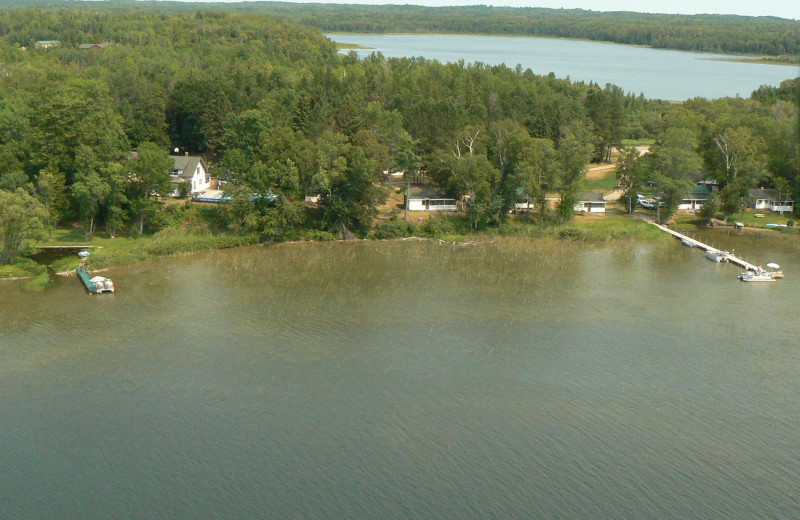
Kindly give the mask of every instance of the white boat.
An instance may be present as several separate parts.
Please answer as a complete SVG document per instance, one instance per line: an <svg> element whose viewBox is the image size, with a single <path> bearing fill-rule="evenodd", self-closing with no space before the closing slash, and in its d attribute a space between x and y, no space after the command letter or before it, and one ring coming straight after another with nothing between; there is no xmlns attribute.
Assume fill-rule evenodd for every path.
<svg viewBox="0 0 800 520"><path fill-rule="evenodd" d="M91 254L87 251L83 250L79 252L78 251L78 256L83 259L84 259L90 255Z"/></svg>
<svg viewBox="0 0 800 520"><path fill-rule="evenodd" d="M756 272L748 271L740 274L738 277L741 281L746 282L774 282L775 280L771 274L765 271L761 270Z"/></svg>
<svg viewBox="0 0 800 520"><path fill-rule="evenodd" d="M730 253L726 251L716 250L706 250L705 256L711 260L717 262L722 262L727 261L728 257Z"/></svg>
<svg viewBox="0 0 800 520"><path fill-rule="evenodd" d="M684 245L690 248L694 248L695 246L696 245L692 242L686 239L681 239L683 245Z"/></svg>
<svg viewBox="0 0 800 520"><path fill-rule="evenodd" d="M107 278L100 276L95 276L89 280L94 283L97 289L97 293L106 292L115 292L113 281Z"/></svg>

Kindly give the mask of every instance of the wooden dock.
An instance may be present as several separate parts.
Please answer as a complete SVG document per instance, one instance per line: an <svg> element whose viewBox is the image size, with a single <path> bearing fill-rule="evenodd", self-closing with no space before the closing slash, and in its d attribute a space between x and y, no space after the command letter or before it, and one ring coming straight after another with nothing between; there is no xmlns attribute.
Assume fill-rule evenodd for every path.
<svg viewBox="0 0 800 520"><path fill-rule="evenodd" d="M747 270L756 272L758 270L758 266L750 263L728 252L717 249L709 245L688 236L675 231L665 226L652 222L651 223L655 226L681 240L694 246L695 247L700 248L708 252L718 252L725 253L725 261L735 264Z"/></svg>

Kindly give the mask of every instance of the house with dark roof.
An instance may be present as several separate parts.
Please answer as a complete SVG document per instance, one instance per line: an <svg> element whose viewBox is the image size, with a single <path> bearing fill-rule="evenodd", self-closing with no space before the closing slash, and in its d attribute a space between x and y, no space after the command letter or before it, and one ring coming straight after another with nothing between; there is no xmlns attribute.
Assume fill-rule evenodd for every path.
<svg viewBox="0 0 800 520"><path fill-rule="evenodd" d="M587 192L582 194L574 206L574 211L586 213L606 213L606 201L602 193L598 192Z"/></svg>
<svg viewBox="0 0 800 520"><path fill-rule="evenodd" d="M700 209L709 197L711 192L707 186L708 185L701 184L696 186L691 192L684 195L681 202L677 207L678 210L687 210L692 211Z"/></svg>
<svg viewBox="0 0 800 520"><path fill-rule="evenodd" d="M457 210L457 203L456 199L449 196L440 188L432 187L416 187L410 189L405 201L407 207L409 211L453 211Z"/></svg>
<svg viewBox="0 0 800 520"><path fill-rule="evenodd" d="M784 193L780 193L774 189L765 189L750 189L749 194L753 201L752 206L756 209L767 209L774 212L789 212L793 211L794 201L789 199L788 194Z"/></svg>
<svg viewBox="0 0 800 520"><path fill-rule="evenodd" d="M194 195L210 188L211 184L210 177L207 166L202 158L198 156L190 156L188 152L184 155L170 155L174 162L173 170L171 173L171 182L174 189L170 192L170 196L176 197L180 196L180 185L188 182L189 192Z"/></svg>

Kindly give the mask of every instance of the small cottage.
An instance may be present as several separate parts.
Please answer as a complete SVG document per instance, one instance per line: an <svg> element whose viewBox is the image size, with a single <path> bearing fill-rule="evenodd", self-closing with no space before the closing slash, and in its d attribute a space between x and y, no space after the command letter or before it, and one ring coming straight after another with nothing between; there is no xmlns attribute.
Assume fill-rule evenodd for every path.
<svg viewBox="0 0 800 520"><path fill-rule="evenodd" d="M426 187L428 188L412 188L404 201L409 211L455 211L457 208L457 200L448 196L445 192L438 188Z"/></svg>
<svg viewBox="0 0 800 520"><path fill-rule="evenodd" d="M169 196L176 197L180 196L180 185L184 183L188 183L190 194L198 193L210 188L211 184L210 178L207 167L201 157L197 156L191 156L187 153L182 156L170 155L174 162L173 170L171 173L171 181L173 188Z"/></svg>
<svg viewBox="0 0 800 520"><path fill-rule="evenodd" d="M588 213L606 213L606 201L602 193L598 192L587 192L582 194L579 200L574 206L574 211Z"/></svg>
<svg viewBox="0 0 800 520"><path fill-rule="evenodd" d="M710 191L707 185L697 185L690 193L685 194L681 202L677 207L678 210L684 210L693 211L701 208L710 195Z"/></svg>
<svg viewBox="0 0 800 520"><path fill-rule="evenodd" d="M794 201L789 199L788 194L779 194L778 190L772 189L765 189L751 189L749 193L753 202L752 206L756 209L767 209L774 212L793 212Z"/></svg>

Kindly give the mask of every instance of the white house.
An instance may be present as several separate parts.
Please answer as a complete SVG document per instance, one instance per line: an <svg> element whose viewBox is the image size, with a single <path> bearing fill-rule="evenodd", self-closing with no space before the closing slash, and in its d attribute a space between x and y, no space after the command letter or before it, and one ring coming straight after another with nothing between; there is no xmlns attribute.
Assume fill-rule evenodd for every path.
<svg viewBox="0 0 800 520"><path fill-rule="evenodd" d="M779 200L782 199L788 199L788 196L779 197L778 190L770 189L750 189L750 197L754 200L753 207L756 209L768 209L774 212L789 212L793 211L794 200Z"/></svg>
<svg viewBox="0 0 800 520"><path fill-rule="evenodd" d="M412 188L407 197L407 206L409 211L453 211L457 210L457 201L437 188Z"/></svg>
<svg viewBox="0 0 800 520"><path fill-rule="evenodd" d="M173 189L169 196L176 197L180 195L180 185L185 182L189 183L191 193L198 193L210 188L211 184L207 168L202 158L198 156L191 156L187 153L183 156L170 155L174 162L173 170L171 174L171 181L173 185Z"/></svg>
<svg viewBox="0 0 800 520"><path fill-rule="evenodd" d="M593 213L606 213L606 202L602 193L596 192L585 192L574 206L574 211L578 212Z"/></svg>

